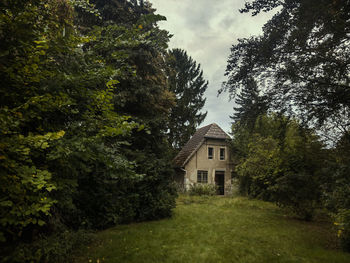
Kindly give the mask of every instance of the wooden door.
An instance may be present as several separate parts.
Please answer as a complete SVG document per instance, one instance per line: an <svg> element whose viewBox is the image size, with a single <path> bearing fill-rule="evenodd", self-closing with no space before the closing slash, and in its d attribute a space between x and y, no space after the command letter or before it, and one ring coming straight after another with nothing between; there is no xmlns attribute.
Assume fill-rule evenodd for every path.
<svg viewBox="0 0 350 263"><path fill-rule="evenodd" d="M215 174L215 183L217 187L217 194L220 195L224 195L225 181L225 172L221 171L216 171Z"/></svg>

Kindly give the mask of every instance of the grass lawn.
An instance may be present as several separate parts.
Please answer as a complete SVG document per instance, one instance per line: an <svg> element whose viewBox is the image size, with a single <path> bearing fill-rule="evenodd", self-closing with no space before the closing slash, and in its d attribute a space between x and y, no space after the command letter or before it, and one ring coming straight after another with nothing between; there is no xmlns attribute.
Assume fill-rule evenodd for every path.
<svg viewBox="0 0 350 263"><path fill-rule="evenodd" d="M118 226L98 233L98 241L82 252L84 257L79 258L76 262L162 262L253 262L308 262L323 263L350 262L350 254L335 249L334 239L327 224L316 222L304 222L285 215L283 211L272 204L260 201L242 198L214 197L196 197L180 196L177 201L177 207L172 218L163 220Z"/></svg>

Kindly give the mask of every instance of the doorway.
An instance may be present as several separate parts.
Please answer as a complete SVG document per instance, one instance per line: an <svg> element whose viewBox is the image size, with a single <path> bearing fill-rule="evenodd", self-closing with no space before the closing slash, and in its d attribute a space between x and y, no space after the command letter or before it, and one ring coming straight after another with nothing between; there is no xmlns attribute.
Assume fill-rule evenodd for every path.
<svg viewBox="0 0 350 263"><path fill-rule="evenodd" d="M215 184L217 187L217 194L220 195L224 195L225 178L225 172L223 171L215 171Z"/></svg>

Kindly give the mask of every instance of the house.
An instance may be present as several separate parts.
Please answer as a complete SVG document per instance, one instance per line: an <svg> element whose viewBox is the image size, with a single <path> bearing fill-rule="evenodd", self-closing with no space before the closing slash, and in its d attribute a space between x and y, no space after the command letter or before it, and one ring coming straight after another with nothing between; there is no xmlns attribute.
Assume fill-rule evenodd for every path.
<svg viewBox="0 0 350 263"><path fill-rule="evenodd" d="M233 165L230 159L230 150L228 146L228 140L231 138L216 124L214 123L199 129L195 133L174 159L174 163L177 170L176 181L187 189L192 185L197 183L206 184L214 184L218 186L218 194L223 195L229 193L231 188L231 175L233 171Z"/></svg>

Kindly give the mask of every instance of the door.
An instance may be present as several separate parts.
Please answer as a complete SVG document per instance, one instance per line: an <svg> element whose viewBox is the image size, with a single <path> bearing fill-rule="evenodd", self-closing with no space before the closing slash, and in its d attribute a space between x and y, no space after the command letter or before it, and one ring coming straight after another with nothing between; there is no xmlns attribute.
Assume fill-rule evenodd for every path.
<svg viewBox="0 0 350 263"><path fill-rule="evenodd" d="M224 195L225 176L225 172L221 171L216 171L215 174L215 183L217 187L217 194L220 195Z"/></svg>

